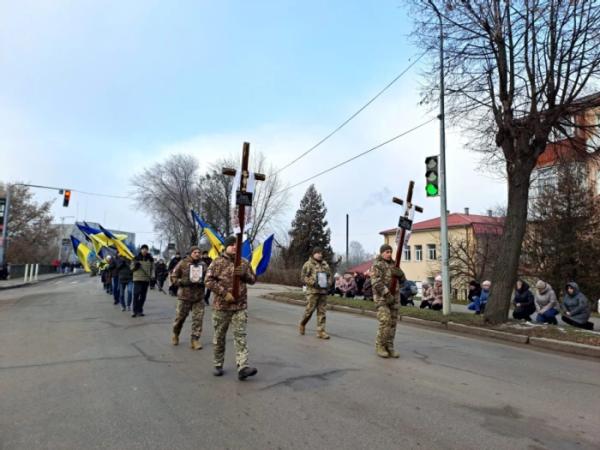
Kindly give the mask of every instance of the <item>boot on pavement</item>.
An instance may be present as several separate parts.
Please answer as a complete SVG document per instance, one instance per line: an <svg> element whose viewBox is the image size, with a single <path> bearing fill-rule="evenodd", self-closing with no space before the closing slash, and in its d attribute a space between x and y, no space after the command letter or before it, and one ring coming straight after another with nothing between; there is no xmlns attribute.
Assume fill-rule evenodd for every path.
<svg viewBox="0 0 600 450"><path fill-rule="evenodd" d="M298 328L300 336L301 335L305 335L305 325L301 323L300 323Z"/></svg>
<svg viewBox="0 0 600 450"><path fill-rule="evenodd" d="M387 346L386 349L389 355L389 357L394 358L399 358L400 356L400 354L393 349L395 348L391 346Z"/></svg>
<svg viewBox="0 0 600 450"><path fill-rule="evenodd" d="M257 369L252 367L245 367L238 371L238 379L240 380L244 380L249 377L253 376L257 374Z"/></svg>
<svg viewBox="0 0 600 450"><path fill-rule="evenodd" d="M190 348L194 350L201 350L203 347L199 339L192 339L190 344Z"/></svg>
<svg viewBox="0 0 600 450"><path fill-rule="evenodd" d="M179 336L177 334L173 334L171 339L172 345L176 346L179 345Z"/></svg>
<svg viewBox="0 0 600 450"><path fill-rule="evenodd" d="M220 366L215 366L214 368L213 375L217 377L219 377L223 375L224 373L224 371L222 367Z"/></svg>
<svg viewBox="0 0 600 450"><path fill-rule="evenodd" d="M376 346L376 350L377 356L378 356L382 358L389 358L390 356L389 352L387 351L385 347L381 346Z"/></svg>
<svg viewBox="0 0 600 450"><path fill-rule="evenodd" d="M326 339L324 340L330 339L330 336L323 330L319 330L317 333L317 337L320 339Z"/></svg>

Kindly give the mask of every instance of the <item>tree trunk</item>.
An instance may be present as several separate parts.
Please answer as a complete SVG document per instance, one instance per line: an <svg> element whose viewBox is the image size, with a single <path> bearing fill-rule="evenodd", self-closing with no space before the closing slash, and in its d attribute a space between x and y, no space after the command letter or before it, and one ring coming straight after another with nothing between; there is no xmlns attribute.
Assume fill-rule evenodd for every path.
<svg viewBox="0 0 600 450"><path fill-rule="evenodd" d="M518 170L508 170L508 206L504 226L504 230L496 264L493 273L491 293L484 313L486 322L495 324L505 322L508 316L513 290L517 279L523 239L526 231L528 207L529 187L529 181L533 165L521 162L521 164L517 164Z"/></svg>

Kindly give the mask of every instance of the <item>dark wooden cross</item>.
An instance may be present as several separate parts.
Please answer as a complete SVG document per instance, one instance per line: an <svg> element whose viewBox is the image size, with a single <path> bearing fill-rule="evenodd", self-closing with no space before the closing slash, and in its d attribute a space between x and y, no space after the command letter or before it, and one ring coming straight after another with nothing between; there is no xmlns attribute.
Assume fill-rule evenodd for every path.
<svg viewBox="0 0 600 450"><path fill-rule="evenodd" d="M246 206L252 206L253 194L246 191L250 174L248 169L249 163L249 159L250 143L244 142L243 147L241 172L239 189L236 194L236 204L238 207L238 219L240 231L237 235L237 240L235 260L235 268L241 266L241 255L243 243L243 236L246 217ZM238 300L240 292L240 277L234 275L232 296ZM237 172L234 168L222 168L222 174L230 176L235 176ZM254 173L254 179L258 181L264 181L266 178L264 174ZM233 186L234 189L238 187Z"/></svg>
<svg viewBox="0 0 600 450"><path fill-rule="evenodd" d="M415 182L411 180L410 182L406 199L406 205L405 212L400 217L398 226L400 234L400 238L397 243L398 247L397 248L395 262L395 267L399 269L404 245L406 231L412 229L412 221L410 218L410 210L414 207L415 211L421 213L423 212L423 208L412 204L412 196ZM396 294L398 279L393 276L390 288L390 292L394 295ZM392 201L397 204L401 205L405 204L403 200L394 196Z"/></svg>

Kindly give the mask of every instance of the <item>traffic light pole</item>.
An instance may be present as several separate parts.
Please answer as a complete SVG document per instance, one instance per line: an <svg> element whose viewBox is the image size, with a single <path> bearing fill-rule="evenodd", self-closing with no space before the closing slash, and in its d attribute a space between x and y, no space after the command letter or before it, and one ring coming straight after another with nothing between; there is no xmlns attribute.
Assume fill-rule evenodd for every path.
<svg viewBox="0 0 600 450"><path fill-rule="evenodd" d="M440 205L441 231L442 273L443 297L443 314L446 315L450 314L451 310L449 263L448 238L447 207L446 159L445 154L445 101L444 97L445 93L444 78L444 45L443 24L442 17L438 9L434 5L434 8L439 20L440 32L440 112L438 117L440 121L440 165L439 169L440 179Z"/></svg>

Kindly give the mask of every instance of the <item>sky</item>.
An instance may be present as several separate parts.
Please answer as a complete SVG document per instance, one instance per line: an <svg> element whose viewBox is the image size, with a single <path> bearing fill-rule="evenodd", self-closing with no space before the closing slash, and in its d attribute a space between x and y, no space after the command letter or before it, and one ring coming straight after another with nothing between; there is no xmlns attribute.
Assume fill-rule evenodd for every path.
<svg viewBox="0 0 600 450"><path fill-rule="evenodd" d="M251 155L261 151L274 167L282 167L316 143L369 100L422 53L416 45L413 24L403 1L226 1L168 1L0 0L0 180L71 188L81 191L131 197L131 176L177 152L196 155L203 171L215 159L240 153L243 141L251 142ZM350 214L350 240L360 241L368 253L374 253L382 242L379 232L395 226L402 209L390 201L392 196L405 197L409 179L416 182L414 201L426 210L417 220L440 216L439 199L424 197L424 158L439 153L439 123L435 120L411 134L312 181L326 203L334 250L345 251L345 215ZM436 116L418 103L427 58L423 58L383 95L331 139L280 174L287 185L294 184ZM459 128L447 130L448 209L457 213L467 207L476 214L506 202L506 186L499 176L479 169L479 155L465 150L466 139ZM74 192L68 209L56 191L34 190L36 201L54 200L52 211L57 221L90 220L111 228L137 232L137 243L158 243L163 238L153 232L151 217L130 200L100 197ZM283 223L290 223L308 184L288 190L289 208L283 212Z"/></svg>

